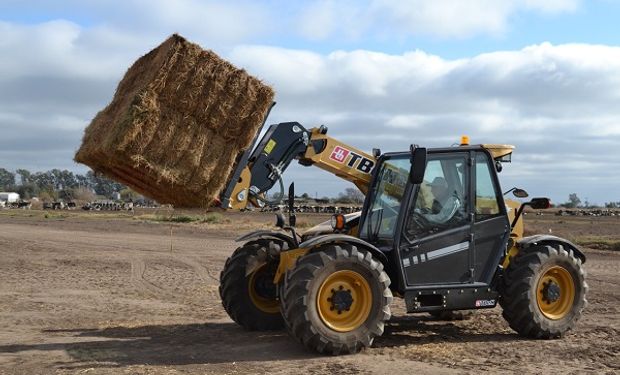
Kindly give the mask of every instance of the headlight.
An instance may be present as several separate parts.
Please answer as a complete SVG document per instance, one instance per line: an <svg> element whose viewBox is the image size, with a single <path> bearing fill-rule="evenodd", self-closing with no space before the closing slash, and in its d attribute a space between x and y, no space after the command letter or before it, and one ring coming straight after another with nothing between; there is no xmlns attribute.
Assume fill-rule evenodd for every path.
<svg viewBox="0 0 620 375"><path fill-rule="evenodd" d="M345 226L346 222L344 215L340 214L336 214L331 217L330 221L331 225L334 230L343 230Z"/></svg>

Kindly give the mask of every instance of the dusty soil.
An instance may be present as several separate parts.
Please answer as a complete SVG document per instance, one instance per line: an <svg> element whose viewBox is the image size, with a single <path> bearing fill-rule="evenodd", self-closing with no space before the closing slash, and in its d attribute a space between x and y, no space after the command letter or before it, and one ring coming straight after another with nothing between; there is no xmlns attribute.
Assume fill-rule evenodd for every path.
<svg viewBox="0 0 620 375"><path fill-rule="evenodd" d="M594 374L620 373L620 253L586 249L589 290L589 305L577 328L563 339L551 341L524 340L513 333L502 319L499 308L478 313L473 320L458 322L435 321L424 315L406 315L401 300L395 300L392 318L383 336L376 339L373 347L353 356L325 357L309 353L284 333L252 333L243 331L228 318L220 303L217 278L226 258L235 249L234 237L253 225L264 226L273 220L270 215L252 214L227 215L222 224L171 224L133 218L129 215L69 214L44 216L36 213L8 214L4 211L0 216L0 374L67 374L294 373L324 374L407 373L457 374L478 372ZM620 220L616 218L596 218L576 223L577 218L531 217L531 228L544 231L606 235L613 236ZM309 224L322 221L327 217L309 215L299 219Z"/></svg>

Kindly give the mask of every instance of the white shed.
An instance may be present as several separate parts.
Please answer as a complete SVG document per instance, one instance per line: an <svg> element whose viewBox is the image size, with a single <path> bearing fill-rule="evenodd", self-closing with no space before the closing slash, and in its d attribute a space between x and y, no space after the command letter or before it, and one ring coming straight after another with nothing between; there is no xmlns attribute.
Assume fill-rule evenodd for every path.
<svg viewBox="0 0 620 375"><path fill-rule="evenodd" d="M4 201L8 203L12 203L17 202L20 200L20 196L18 193L12 192L0 192L0 201Z"/></svg>

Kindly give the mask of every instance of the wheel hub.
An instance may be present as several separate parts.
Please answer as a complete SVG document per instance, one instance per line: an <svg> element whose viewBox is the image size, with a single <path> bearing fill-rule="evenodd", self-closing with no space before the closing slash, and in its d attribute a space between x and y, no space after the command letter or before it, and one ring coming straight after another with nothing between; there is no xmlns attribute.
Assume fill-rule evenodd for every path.
<svg viewBox="0 0 620 375"><path fill-rule="evenodd" d="M330 310L335 311L340 314L344 311L349 311L354 301L350 289L345 290L341 284L337 290L333 289L331 290L332 296L328 298L328 301L331 302Z"/></svg>
<svg viewBox="0 0 620 375"><path fill-rule="evenodd" d="M366 320L369 316L372 308L373 295L369 283L364 276L357 272L352 270L340 270L329 275L322 283L317 294L316 305L320 318L327 327L337 332L350 332L360 327Z"/></svg>
<svg viewBox="0 0 620 375"><path fill-rule="evenodd" d="M270 273L266 272L262 272L256 276L255 284L255 288L256 292L260 297L268 299L276 299L276 287L273 282L273 278Z"/></svg>
<svg viewBox="0 0 620 375"><path fill-rule="evenodd" d="M549 319L554 320L564 319L570 312L574 302L576 290L573 278L567 269L559 265L555 265L542 272L536 286L536 295L538 307L543 315Z"/></svg>
<svg viewBox="0 0 620 375"><path fill-rule="evenodd" d="M280 310L279 302L276 297L276 287L273 283L273 279L274 271L266 265L262 265L248 277L248 293L251 300L255 307L266 313L273 314L278 314Z"/></svg>
<svg viewBox="0 0 620 375"><path fill-rule="evenodd" d="M544 284L543 290L542 292L543 296L543 300L549 304L553 303L559 300L561 296L561 291L560 286L556 283L550 280L548 283Z"/></svg>

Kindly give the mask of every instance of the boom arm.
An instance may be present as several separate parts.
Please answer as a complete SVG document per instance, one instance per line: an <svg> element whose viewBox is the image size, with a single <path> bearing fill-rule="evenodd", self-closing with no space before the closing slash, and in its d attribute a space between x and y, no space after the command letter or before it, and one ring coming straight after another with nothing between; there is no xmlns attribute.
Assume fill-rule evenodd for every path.
<svg viewBox="0 0 620 375"><path fill-rule="evenodd" d="M297 159L300 164L307 166L313 165L318 167L355 184L366 195L371 179L371 173L376 162L374 157L355 148L344 144L326 135L327 128L322 126L308 130L296 122L287 122L270 126L266 133L252 152L248 151L241 158L228 185L221 198L222 208L243 209L250 203L257 205L267 191L271 189L278 181L293 159Z"/></svg>

